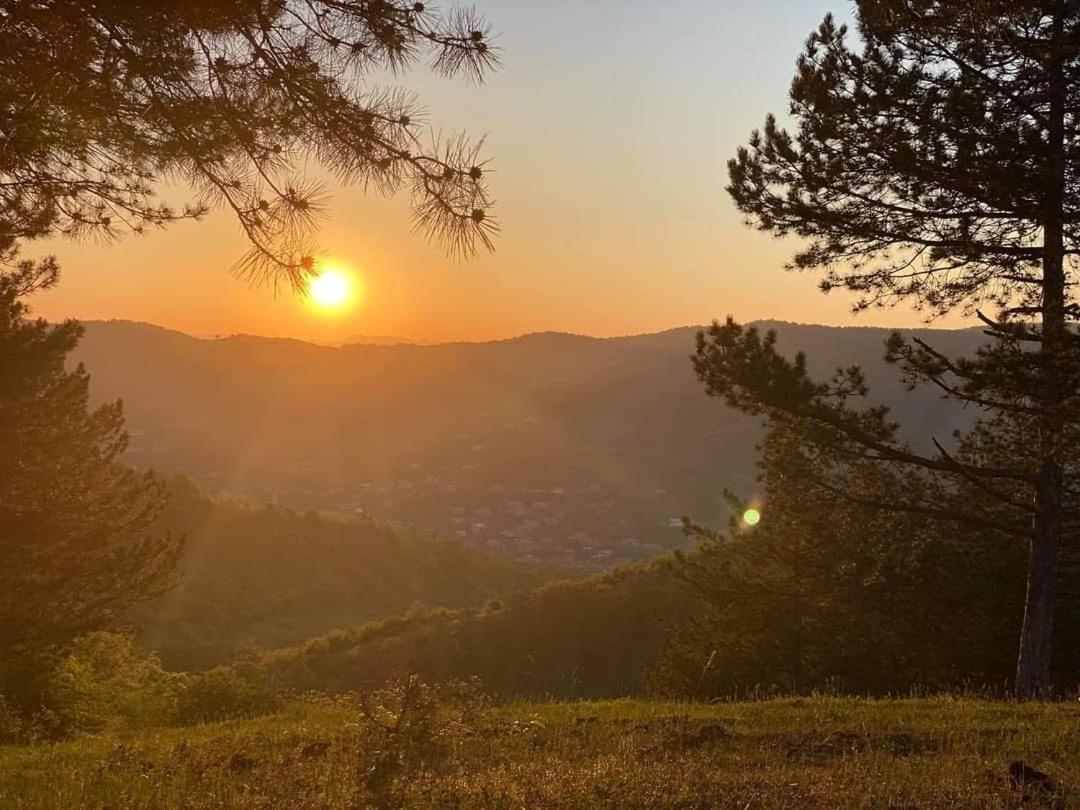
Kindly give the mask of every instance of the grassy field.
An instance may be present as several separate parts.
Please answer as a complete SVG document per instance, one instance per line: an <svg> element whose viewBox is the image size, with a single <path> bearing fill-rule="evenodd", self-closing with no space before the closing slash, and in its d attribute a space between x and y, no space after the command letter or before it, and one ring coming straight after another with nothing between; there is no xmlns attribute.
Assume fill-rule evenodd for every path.
<svg viewBox="0 0 1080 810"><path fill-rule="evenodd" d="M1080 704L1046 703L1013 704L961 699L875 701L817 698L716 705L686 705L634 702L514 705L507 707L440 711L424 719L347 703L296 704L280 715L254 720L127 735L108 735L48 746L0 748L0 807L7 808L734 808L913 808L1080 807ZM1011 787L1007 767L1019 759L1053 776L1057 787L1019 792Z"/></svg>

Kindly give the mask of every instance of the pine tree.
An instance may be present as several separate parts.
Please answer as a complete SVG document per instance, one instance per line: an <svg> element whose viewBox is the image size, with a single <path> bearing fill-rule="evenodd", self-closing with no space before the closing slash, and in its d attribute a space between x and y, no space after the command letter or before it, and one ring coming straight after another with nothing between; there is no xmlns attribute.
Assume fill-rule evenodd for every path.
<svg viewBox="0 0 1080 810"><path fill-rule="evenodd" d="M161 499L155 481L118 463L126 442L120 403L89 411L85 370L64 371L64 360L82 334L74 322L53 326L27 319L22 297L57 283L57 262L20 260L28 242L50 236L111 238L201 216L216 207L231 211L251 246L234 268L242 276L304 289L315 267L312 231L327 205L321 185L297 174L298 165L311 159L326 174L389 194L405 188L412 192L415 225L459 255L490 247L496 230L481 142L429 134L414 94L378 86L376 73L397 74L425 59L436 73L480 80L498 63L488 24L471 10L438 12L418 2L391 0L51 0L0 0L0 644L0 655L63 640L112 621L131 604L161 591L177 555L177 544L146 532ZM165 185L189 187L194 199L178 208L157 197Z"/></svg>
<svg viewBox="0 0 1080 810"><path fill-rule="evenodd" d="M891 694L917 686L934 689L953 688L972 682L1001 685L1010 659L999 643L1017 630L1015 608L1023 597L1022 579L1015 567L1024 555L1013 537L955 526L907 511L881 512L874 504L896 500L930 502L941 495L934 480L914 479L898 470L824 452L813 423L781 417L773 421L761 446L759 523L750 527L741 520L746 504L736 503L735 518L725 534L691 524L692 534L702 541L697 551L681 556L676 571L703 603L695 621L674 635L668 667L697 679L703 657L716 652L698 688L702 695L726 696L762 685L798 692L838 685L860 693Z"/></svg>
<svg viewBox="0 0 1080 810"><path fill-rule="evenodd" d="M378 71L400 72L426 58L437 73L481 79L498 61L486 22L470 10L439 13L421 3L392 0L176 0L161 3L124 0L0 0L0 260L11 261L20 242L54 234L112 236L202 215L214 206L232 211L252 248L236 267L241 274L304 286L313 268L310 228L326 206L321 186L298 176L297 164L310 157L341 180L390 193L404 186L412 190L416 226L462 254L490 244L495 227L480 144L463 137L426 137L423 112L412 92L380 88L371 78ZM194 188L194 201L178 208L159 202L154 193L165 183L179 181Z"/></svg>
<svg viewBox="0 0 1080 810"><path fill-rule="evenodd" d="M1018 695L1034 695L1049 689L1060 546L1080 529L1073 501L1077 488L1067 454L1070 414L1077 405L1080 346L1072 327L1080 315L1070 276L1080 249L1080 126L1075 99L1080 97L1080 6L1070 0L987 0L969 4L930 0L858 0L856 9L862 48L848 46L849 31L829 17L809 39L791 88L791 109L798 131L791 135L772 116L730 163L730 192L738 208L763 231L805 239L791 267L824 270L823 288L855 291L858 310L907 301L935 316L960 309L980 316L990 340L974 358L948 358L931 346L894 337L885 352L913 384L928 383L959 404L1035 423L1034 451L993 464L962 460L936 437L930 453L907 447L885 409L856 407L851 398L867 393L859 369L843 370L826 383L811 380L802 357L791 363L776 352L773 340L731 323L716 326L700 338L695 366L710 393L750 412L785 413L813 422L849 455L976 487L1004 507L988 514L965 505L903 502L891 506L1023 537L1029 541L1027 588L1015 686Z"/></svg>
<svg viewBox="0 0 1080 810"><path fill-rule="evenodd" d="M120 402L89 408L89 377L81 366L66 371L65 363L83 331L74 321L55 325L29 318L24 297L56 284L55 263L24 263L18 270L0 275L0 443L0 575L0 660L6 669L14 661L68 641L82 633L111 626L135 603L154 597L169 586L181 543L172 537L155 536L150 528L163 503L163 488L153 475L136 471L118 461L128 444Z"/></svg>

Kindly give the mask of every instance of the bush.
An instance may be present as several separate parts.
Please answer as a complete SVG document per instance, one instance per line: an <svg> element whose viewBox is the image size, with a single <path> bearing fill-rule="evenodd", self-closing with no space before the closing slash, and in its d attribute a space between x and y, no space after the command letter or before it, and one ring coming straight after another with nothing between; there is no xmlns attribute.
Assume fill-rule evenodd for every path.
<svg viewBox="0 0 1080 810"><path fill-rule="evenodd" d="M281 694L272 681L262 669L251 663L242 663L188 676L186 684L179 696L176 717L180 724L187 725L253 717L274 713L282 708L284 702Z"/></svg>
<svg viewBox="0 0 1080 810"><path fill-rule="evenodd" d="M362 751L358 773L360 789L373 806L380 808L400 807L402 783L412 780L420 771L435 769L449 757L456 742L476 732L480 714L489 702L478 679L433 685L425 684L417 675L395 680L382 690L360 695L361 725L368 744Z"/></svg>
<svg viewBox="0 0 1080 810"><path fill-rule="evenodd" d="M13 691L0 692L0 745L43 742L112 730L134 730L193 724L264 715L281 709L284 701L276 683L259 663L259 650L241 649L232 665L197 674L171 673L164 671L158 658L141 650L132 636L100 632L79 639L66 650L56 650L32 660L8 662L8 676L0 688L21 687Z"/></svg>
<svg viewBox="0 0 1080 810"><path fill-rule="evenodd" d="M42 699L42 716L35 725L54 728L50 736L66 737L102 731L107 727L137 729L169 725L174 720L180 676L164 672L157 657L140 651L132 636L99 632L78 639L68 653L45 678Z"/></svg>

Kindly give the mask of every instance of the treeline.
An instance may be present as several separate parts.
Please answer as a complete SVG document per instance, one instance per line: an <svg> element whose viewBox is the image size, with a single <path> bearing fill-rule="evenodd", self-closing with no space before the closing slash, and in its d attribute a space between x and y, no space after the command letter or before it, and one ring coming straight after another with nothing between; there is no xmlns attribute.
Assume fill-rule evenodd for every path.
<svg viewBox="0 0 1080 810"><path fill-rule="evenodd" d="M155 526L156 532L184 537L184 551L177 568L178 585L162 597L139 607L131 620L143 648L154 650L167 668L175 670L206 669L230 661L239 645L250 643L266 648L284 647L337 628L402 613L417 605L454 607L471 606L537 585L541 574L499 559L361 517L295 511L272 506L258 507L207 497L185 478L169 481L169 500Z"/></svg>
<svg viewBox="0 0 1080 810"><path fill-rule="evenodd" d="M844 482L840 492L819 483L823 456L808 456L804 422L774 419L760 452L760 498L749 504L730 498L734 520L725 533L687 523L701 543L697 551L589 578L529 587L535 575L445 544L414 538L366 520L212 501L182 480L170 484L171 497L151 533L177 532L186 535L178 588L135 611L145 623L140 646L129 636L93 632L31 659L24 678L7 662L4 682L21 686L0 709L0 738L23 741L119 728L192 723L273 712L298 694L368 691L409 673L435 683L476 677L496 698L597 698L636 695L700 699L826 690L875 695L971 688L1008 690L1023 597L1025 543L1007 534L881 508L906 496L937 497L945 507L958 497L992 515L978 491L934 489L934 482L836 458L830 479ZM1065 689L1080 675L1080 608L1067 591L1057 641L1056 681ZM259 650L347 615L398 615L280 649ZM171 673L149 649L166 649L174 662L229 663L203 672ZM981 453L1013 446L1007 432L979 433ZM408 608L423 599L474 607ZM754 526L737 519L752 505L763 518ZM1066 564L1061 579L1067 584L1075 567ZM1067 547L1062 556L1070 564L1076 553Z"/></svg>
<svg viewBox="0 0 1080 810"><path fill-rule="evenodd" d="M1013 537L857 503L862 500L889 504L921 483L915 478L885 475L879 468L852 467L847 492L831 492L813 485L799 424L777 422L762 447L762 522L753 528L736 521L724 534L691 526L703 541L698 551L588 579L544 585L530 594L476 609L421 611L317 638L299 646L266 654L261 662L274 681L289 689L343 691L372 687L404 673L416 673L431 681L477 676L499 697L599 698L629 695L722 698L757 692L804 693L820 690L876 695L975 688L1007 692L1015 665L1014 641L1022 615L1026 546ZM1065 690L1080 678L1080 606L1067 591L1057 632L1056 682ZM1065 565L1063 580L1075 569Z"/></svg>
<svg viewBox="0 0 1080 810"><path fill-rule="evenodd" d="M534 696L589 698L643 693L646 675L663 655L671 625L687 619L695 608L695 598L676 581L670 559L649 565L625 569L587 579L546 584L529 594L506 602L493 600L480 609L417 611L316 638L296 647L266 653L261 662L277 682L292 690L343 692L373 687L405 674L419 674L424 680L436 682L477 677L499 698Z"/></svg>

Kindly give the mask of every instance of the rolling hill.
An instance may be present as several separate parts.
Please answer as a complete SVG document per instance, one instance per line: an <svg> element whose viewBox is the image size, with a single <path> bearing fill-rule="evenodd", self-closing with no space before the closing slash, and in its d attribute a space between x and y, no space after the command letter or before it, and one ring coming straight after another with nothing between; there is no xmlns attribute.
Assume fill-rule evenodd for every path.
<svg viewBox="0 0 1080 810"><path fill-rule="evenodd" d="M293 644L335 628L380 619L420 606L465 608L529 589L542 579L540 573L454 544L417 536L367 518L295 511L273 506L255 507L206 496L188 481L179 477L170 483L171 501L158 521L157 531L185 538L185 551L178 570L180 584L163 597L138 608L133 624L140 628L139 641L145 648L158 651L165 665L177 669L198 669L227 661L245 641L267 648Z"/></svg>
<svg viewBox="0 0 1080 810"><path fill-rule="evenodd" d="M209 491L243 496L253 502L364 513L417 527L527 563L590 571L647 558L684 542L675 520L685 514L713 524L726 521L723 488L753 495L755 447L761 426L705 396L690 367L694 327L613 340L544 332L490 343L324 347L299 341L241 336L208 341L149 325L126 322L90 323L77 357L91 372L95 397L125 400L132 437L131 462L188 475ZM826 374L837 366L860 362L866 367L874 399L892 404L916 442L947 435L971 416L947 409L931 391L909 394L880 359L888 330L771 324L780 329L782 349L807 351L812 369ZM981 338L979 331L920 331L946 352L969 351Z"/></svg>

